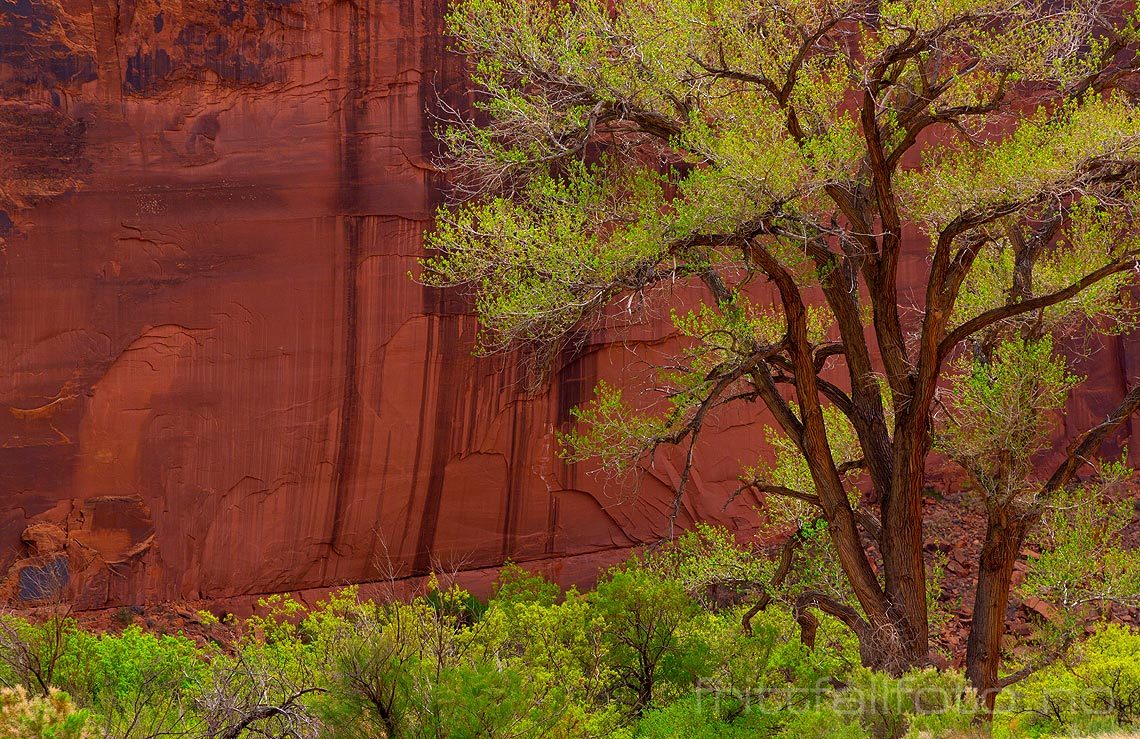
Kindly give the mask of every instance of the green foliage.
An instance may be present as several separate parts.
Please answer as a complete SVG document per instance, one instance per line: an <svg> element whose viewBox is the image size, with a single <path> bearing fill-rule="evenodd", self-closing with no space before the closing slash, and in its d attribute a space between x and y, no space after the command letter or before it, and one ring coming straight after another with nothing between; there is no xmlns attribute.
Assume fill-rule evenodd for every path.
<svg viewBox="0 0 1140 739"><path fill-rule="evenodd" d="M718 697L704 693L697 693L682 698L662 708L647 713L637 724L637 738L642 739L678 739L692 737L696 739L729 739L762 736L792 736L780 731L782 721L790 717L793 722L804 720L801 715L788 713L784 715L769 713L752 706L737 715L726 717L725 705ZM733 706L729 713L739 710L740 706ZM834 728L840 729L843 723L839 720Z"/></svg>
<svg viewBox="0 0 1140 739"><path fill-rule="evenodd" d="M956 367L955 386L950 402L953 408L946 426L944 447L952 454L965 459L982 458L991 453L1013 453L1031 455L1043 448L1050 429L1047 414L1062 409L1070 389L1080 381L1068 373L1064 357L1054 354L1052 339L1045 337L1037 341L1011 339L1000 343L991 360L961 359Z"/></svg>
<svg viewBox="0 0 1140 739"><path fill-rule="evenodd" d="M54 612L44 619L33 622L7 614L0 614L0 682L9 687L22 687L30 693L37 693L46 696L50 688L56 686L60 664L74 645L79 635L79 630L75 621L64 613Z"/></svg>
<svg viewBox="0 0 1140 739"><path fill-rule="evenodd" d="M931 668L911 671L898 679L863 669L856 671L846 688L838 693L835 704L839 709L860 716L860 722L875 739L898 739L902 737L939 736L969 728L977 713L977 700L966 684L964 676L956 672L940 672Z"/></svg>
<svg viewBox="0 0 1140 739"><path fill-rule="evenodd" d="M1088 274L1137 247L1135 227L1130 209L1121 213L1113 204L1102 203L1094 196L1085 196L1074 205L1059 232L1059 246L1041 257L1034 267L1031 290L1041 295L1056 292L1070 286L1075 276ZM1031 320L1038 331L1049 330L1059 333L1070 333L1083 322L1097 319L1098 330L1108 333L1122 333L1135 324L1135 307L1125 288L1132 279L1127 273L1119 273L1092 284L1069 299L1032 314ZM953 323L958 324L1006 304L1014 277L1017 247L1008 237L996 236L982 247L955 307ZM1027 318L1008 321L1007 329L1026 323Z"/></svg>
<svg viewBox="0 0 1140 739"><path fill-rule="evenodd" d="M1121 96L1090 96L1080 101L1071 101L1059 111L1041 111L1023 121L1009 137L988 145L954 150L949 147L939 149L927 166L906 174L904 186L913 199L911 203L916 220L929 224L935 233L953 220L1008 204L1039 199L1046 193L1058 193L1072 185L1072 173L1097 160L1127 160L1136 156L1140 142L1140 120L1135 115L1133 106Z"/></svg>
<svg viewBox="0 0 1140 739"><path fill-rule="evenodd" d="M1013 735L1047 736L1057 734L1098 733L1111 730L1124 731L1140 726L1140 631L1126 626L1107 624L1060 662L1038 672L999 696L998 721L1009 727Z"/></svg>
<svg viewBox="0 0 1140 739"><path fill-rule="evenodd" d="M1057 414L1064 406L1070 392L1082 379L1069 374L1064 356L1055 354L1051 337L1047 336L1035 341L1013 338L1000 342L989 359L970 357L957 361L950 376L950 388L942 395L946 411L935 445L961 465L991 501L1007 501L1022 492L1034 489L1034 455L1047 447Z"/></svg>
<svg viewBox="0 0 1140 739"><path fill-rule="evenodd" d="M779 734L774 735L782 739L804 739L808 737L824 736L836 739L869 739L873 734L850 715L826 706L822 706L791 715Z"/></svg>
<svg viewBox="0 0 1140 739"><path fill-rule="evenodd" d="M504 566L488 600L475 610L473 594L430 577L426 589L410 598L380 603L360 600L357 589L347 588L310 607L286 596L265 599L258 615L234 623L238 636L225 650L198 645L183 636L154 636L132 626L117 634L91 634L70 623L54 676L75 698L53 688L35 698L22 687L0 691L0 737L70 739L218 736L235 729L242 738L263 735L339 739L446 737L665 739L766 736L788 739L830 736L853 739L966 737L977 705L960 672L925 669L894 677L859 667L859 646L848 629L830 617L821 617L814 650L802 645L793 613L778 600L751 616L751 634L741 627L755 579L768 577L767 562L724 530L703 526L605 573L594 591L566 591L515 564ZM1052 732L1126 726L1140 718L1140 632L1113 626L1103 628L1062 663L1039 672L1002 699L994 726L1002 736L1043 736ZM726 606L709 595L715 587L745 600ZM11 617L24 633L36 635L33 624Z"/></svg>
<svg viewBox="0 0 1140 739"><path fill-rule="evenodd" d="M607 666L614 676L613 692L617 699L639 713L653 704L655 699L692 683L703 670L701 650L690 648L688 629L698 614L697 604L689 597L681 581L662 577L644 568L628 566L612 570L589 596L592 609L598 613Z"/></svg>
<svg viewBox="0 0 1140 739"><path fill-rule="evenodd" d="M487 737L544 736L561 721L563 704L553 692L553 686L546 682L533 680L527 673L515 666L501 666L479 660L473 664L454 667L443 673L432 697L429 721L437 735L461 738Z"/></svg>
<svg viewBox="0 0 1140 739"><path fill-rule="evenodd" d="M594 390L594 398L589 404L572 409L572 416L588 428L588 432L583 433L575 429L559 434L563 457L569 461L578 461L597 456L605 469L617 472L628 470L633 462L655 447L668 432L669 421L653 414L638 411L625 401L621 389L600 380Z"/></svg>
<svg viewBox="0 0 1140 739"><path fill-rule="evenodd" d="M208 669L206 660L195 643L180 636L157 636L146 633L132 625L119 634L93 635L77 631L74 642L61 662L57 680L76 700L88 708L93 717L92 725L100 725L105 734L126 739L145 737L176 730L184 724L192 700Z"/></svg>
<svg viewBox="0 0 1140 739"><path fill-rule="evenodd" d="M756 614L751 621L752 634L747 634L737 626L743 609L734 609L702 623L702 638L709 655L709 668L700 683L707 695L717 699L726 715L736 709L778 714L789 709L805 710L817 705L833 685L844 680L859 665L858 647L849 631L836 621L824 618L817 636L817 649L809 649L800 642L798 627L787 610L773 607Z"/></svg>
<svg viewBox="0 0 1140 739"><path fill-rule="evenodd" d="M481 286L476 308L485 318L482 340L489 349L505 336L508 342L547 339L558 336L609 300L637 273L654 267L663 256L663 221L656 209L662 193L657 177L647 172L623 177L603 167L580 164L569 167L560 177L536 176L520 192L517 201L500 197L459 211L440 211L437 226L428 242L438 253L424 264L428 282L446 283L446 275L463 274Z"/></svg>
<svg viewBox="0 0 1140 739"><path fill-rule="evenodd" d="M599 381L592 401L570 411L580 427L560 434L564 458L575 462L597 456L605 469L619 473L663 442L676 443L692 432L692 427L711 399L743 390L743 369L753 362L758 348L778 344L786 330L784 317L774 308L758 306L742 293L733 293L730 298L686 313L672 312L673 323L680 335L688 339L682 366L663 369L657 375L666 397L660 408L638 408L626 401L620 388ZM851 425L842 414L828 408L829 438L839 445L836 450L842 463L858 457L858 448ZM807 311L808 332L815 342L824 342L830 318L825 310L811 307ZM802 459L797 451L794 456L782 455L778 463L795 469L777 469L777 474L807 476L806 465L798 464ZM788 440L768 429L769 444ZM810 483L804 485L799 479L800 489L811 490Z"/></svg>
<svg viewBox="0 0 1140 739"><path fill-rule="evenodd" d="M711 609L716 605L710 592L717 588L732 592L741 597L749 595L759 584L767 581L771 577L772 564L769 558L756 548L740 543L735 535L726 529L699 523L692 530L687 531L668 545L641 556L640 566L682 583L689 596Z"/></svg>
<svg viewBox="0 0 1140 739"><path fill-rule="evenodd" d="M540 575L532 573L509 561L501 569L493 588L492 601L499 604L531 604L547 607L554 605L561 595L561 591L557 584L550 582Z"/></svg>
<svg viewBox="0 0 1140 739"><path fill-rule="evenodd" d="M766 443L774 456L773 462L762 461L756 466L745 468L741 477L746 484L774 485L804 494L817 494L809 464L793 440L767 425L764 429ZM847 416L833 406L825 406L822 410L829 447L838 467L862 458L856 431ZM806 525L818 516L818 508L799 499L772 495L764 507L769 516L769 522L778 527L792 523ZM853 506L858 504L858 490L853 486L849 489ZM858 470L852 470L851 477Z"/></svg>
<svg viewBox="0 0 1140 739"><path fill-rule="evenodd" d="M1042 554L1032 561L1022 592L1057 603L1064 618L1078 618L1082 607L1107 601L1129 604L1140 602L1140 552L1127 547L1122 538L1123 529L1132 521L1135 504L1130 496L1114 497L1105 485L1092 482L1052 497L1035 538Z"/></svg>
<svg viewBox="0 0 1140 739"><path fill-rule="evenodd" d="M926 147L923 164L897 172L898 201L905 218L935 231L966 216L988 216L987 223L1093 187L1084 178L1099 165L1134 160L1140 136L1132 103L1122 95L1064 97L1076 79L1096 72L1110 41L1137 39L1134 19L1103 29L1079 3L1042 17L1039 3L1005 4L992 1L891 2L873 12L805 0L756 5L738 0L638 0L613 13L597 4L463 0L448 15L448 30L472 69L479 123L457 115L441 128L461 196L440 210L429 242L438 252L424 263L424 279L433 284L473 285L486 346L556 338L621 293L718 268L729 273L756 269L737 250L721 246L767 218L769 247L783 265L813 283L826 278L831 268L806 254L804 241L839 209L826 196L867 184L867 143L850 97L877 74L887 73L892 83L879 102L879 128L887 146L908 145L906 126L915 122L903 90L937 92L929 113L960 124L941 133L945 143ZM1103 218L1127 209L1105 200L1067 220L1065 247L1046 254L1035 274L1039 290L1054 289L1130 250L1133 238L1095 246L1086 237L1123 218ZM1012 277L1011 245L993 228L958 314L967 317L1004 302ZM1015 85L1063 91L1024 115L1008 135L996 136L986 126L1005 112ZM1072 299L1088 314L1112 312L1120 277ZM917 39L939 49L915 54L899 53ZM809 29L819 29L813 54L801 48ZM592 166L584 152L591 143L606 153ZM723 309L720 296L696 312ZM970 63L934 63L941 54ZM647 153L670 167L652 165Z"/></svg>

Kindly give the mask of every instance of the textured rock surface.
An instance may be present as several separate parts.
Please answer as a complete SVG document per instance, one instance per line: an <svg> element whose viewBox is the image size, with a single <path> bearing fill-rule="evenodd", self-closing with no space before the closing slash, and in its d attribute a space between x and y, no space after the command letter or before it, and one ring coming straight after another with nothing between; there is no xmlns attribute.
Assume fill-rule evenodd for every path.
<svg viewBox="0 0 1140 739"><path fill-rule="evenodd" d="M589 565L665 532L678 463L662 455L637 490L566 467L557 459L553 433L599 378L644 374L662 329L658 319L636 329L631 353L615 333L591 332L575 354L562 357L552 384L534 397L521 392L527 374L516 361L472 359L473 323L456 297L424 289L408 280L434 200L426 107L436 93L463 94L440 33L442 0L0 0L0 529L0 567L8 597L43 595L45 578L67 581L87 607L171 599L228 598L421 573L432 567L478 570L506 558L573 563L565 578L587 577ZM741 460L760 453L755 431L744 416L723 419L700 451L700 468L679 521L708 517L745 529L754 517L743 496L722 512ZM1068 423L1078 429L1118 398L1135 353L1116 341L1095 356L1093 389L1075 403Z"/></svg>

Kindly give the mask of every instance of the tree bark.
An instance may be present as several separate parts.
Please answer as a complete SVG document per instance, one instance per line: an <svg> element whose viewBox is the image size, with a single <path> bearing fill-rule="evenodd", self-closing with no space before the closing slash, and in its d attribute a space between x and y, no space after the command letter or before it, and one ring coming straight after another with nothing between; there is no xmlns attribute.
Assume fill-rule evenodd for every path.
<svg viewBox="0 0 1140 739"><path fill-rule="evenodd" d="M881 503L881 543L886 591L892 621L897 624L902 642L900 649L908 666L926 663L929 656L929 633L926 597L925 563L923 557L923 533L922 486L925 480L925 460L930 446L927 413L919 419L904 418L898 423L895 441L894 479L890 494Z"/></svg>
<svg viewBox="0 0 1140 739"><path fill-rule="evenodd" d="M1001 643L1005 630L1005 615L1010 593L1012 572L1030 524L1029 515L1008 506L990 511L980 562L971 627L967 642L966 663L967 676L977 692L979 700L988 715L992 715L996 696L1001 688L998 677L1001 658Z"/></svg>

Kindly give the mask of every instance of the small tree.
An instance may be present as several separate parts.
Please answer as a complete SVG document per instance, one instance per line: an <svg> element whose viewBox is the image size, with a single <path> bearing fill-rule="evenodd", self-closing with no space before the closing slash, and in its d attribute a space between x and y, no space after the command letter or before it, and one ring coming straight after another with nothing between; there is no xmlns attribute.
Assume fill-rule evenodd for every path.
<svg viewBox="0 0 1140 739"><path fill-rule="evenodd" d="M687 595L680 581L664 578L648 570L630 567L613 571L599 583L591 598L594 609L601 617L600 633L607 648L607 657L616 678L615 697L631 706L633 713L640 715L652 706L657 687L662 681L662 668L677 649L680 638L678 631L696 616L696 603Z"/></svg>
<svg viewBox="0 0 1140 739"><path fill-rule="evenodd" d="M775 462L742 461L742 479L796 521L822 520L842 586L817 588L799 578L798 606L828 612L856 631L867 664L897 673L930 660L923 506L926 461L936 439L969 471L984 504L987 523L967 658L971 681L992 702L1013 564L1029 531L1140 403L1139 386L1097 426L1082 432L1053 473L1038 479L1029 457L1043 450L1066 394L1076 383L1049 338L1110 332L1127 325L1133 312L1123 296L1140 266L1135 225L1140 121L1130 93L1138 38L1136 19L1114 16L1118 3L1089 0L1060 4L1035 0L630 0L620 3L511 0L460 0L449 19L474 82L473 117L454 109L443 131L455 198L439 211L423 278L431 285L473 285L484 351L558 343L616 309L630 313L679 280L704 285L703 304L673 319L685 342L660 376L661 404L634 408L615 387L599 386L594 402L576 411L581 428L565 437L570 460L599 456L606 467L620 469L664 444L688 444L678 501L689 477L693 446L707 420L728 406L759 403L769 413ZM900 308L900 263L923 287L919 306ZM1001 412L1003 427L986 427Z"/></svg>

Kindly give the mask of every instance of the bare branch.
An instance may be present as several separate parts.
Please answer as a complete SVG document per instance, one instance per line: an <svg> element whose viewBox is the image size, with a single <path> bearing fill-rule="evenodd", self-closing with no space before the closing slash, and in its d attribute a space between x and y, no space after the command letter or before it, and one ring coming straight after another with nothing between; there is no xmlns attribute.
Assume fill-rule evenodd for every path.
<svg viewBox="0 0 1140 739"><path fill-rule="evenodd" d="M1121 402L1101 423L1085 432L1070 444L1065 460L1061 463L1042 488L1042 493L1046 495L1067 485L1077 471L1095 455L1104 440L1131 417L1140 407L1140 382L1129 391Z"/></svg>
<svg viewBox="0 0 1140 739"><path fill-rule="evenodd" d="M795 552L803 542L801 529L797 529L782 545L780 556L777 567L768 585L761 594L756 603L742 616L741 623L743 629L750 637L753 633L750 620L758 613L766 609L773 599L772 592L779 591L790 572Z"/></svg>
<svg viewBox="0 0 1140 739"><path fill-rule="evenodd" d="M995 692L1015 684L1027 678L1036 672L1053 664L1066 653L1076 637L1076 633L1068 633L1061 644L1043 656L1005 677L998 679L995 688Z"/></svg>

